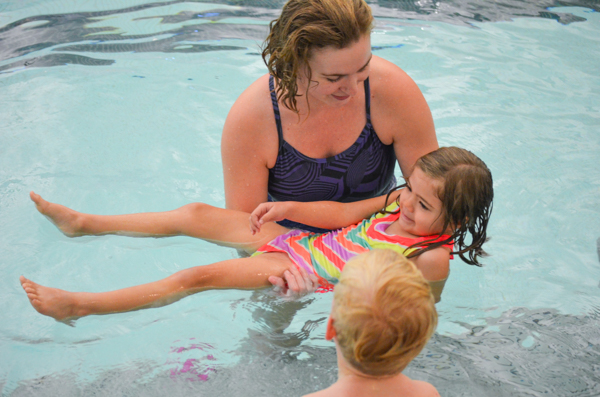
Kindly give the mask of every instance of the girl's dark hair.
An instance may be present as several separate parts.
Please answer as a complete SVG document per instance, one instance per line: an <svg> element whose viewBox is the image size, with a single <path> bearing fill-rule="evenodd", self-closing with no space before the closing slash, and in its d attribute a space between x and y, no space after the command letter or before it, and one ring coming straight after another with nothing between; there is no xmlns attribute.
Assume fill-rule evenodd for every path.
<svg viewBox="0 0 600 397"><path fill-rule="evenodd" d="M467 150L455 147L442 147L418 159L413 169L418 168L430 178L443 181L437 194L442 203L442 215L445 219L441 234L421 243L415 244L408 248L425 247L411 253L408 257L413 257L425 252L454 241L454 245L457 250L451 253L459 255L462 260L469 264L479 266L478 257L488 255L481 247L488 239L486 232L492 210L493 192L493 184L491 172L482 160ZM436 242L449 227L455 231L449 238ZM393 191L405 186L405 184L394 189Z"/></svg>
<svg viewBox="0 0 600 397"><path fill-rule="evenodd" d="M282 99L285 106L298 113L296 97L298 93L297 78L303 67L306 71L310 83L312 72L308 64L313 49L318 48L333 47L339 49L345 48L358 41L363 36L370 33L373 25L373 18L369 7L364 0L289 0L283 7L280 17L271 22L269 33L263 45L262 56L270 74L277 80L277 95L278 101Z"/></svg>

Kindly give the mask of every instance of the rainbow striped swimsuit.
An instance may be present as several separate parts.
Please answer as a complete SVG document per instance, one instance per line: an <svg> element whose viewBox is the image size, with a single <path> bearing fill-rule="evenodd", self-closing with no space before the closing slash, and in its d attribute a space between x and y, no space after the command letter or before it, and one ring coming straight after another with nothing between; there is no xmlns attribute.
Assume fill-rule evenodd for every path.
<svg viewBox="0 0 600 397"><path fill-rule="evenodd" d="M326 233L312 233L294 229L287 233L279 236L256 251L253 256L268 252L285 252L296 266L304 268L308 273L316 274L321 280L322 287L336 283L346 262L353 257L373 249L390 249L406 256L419 248L407 248L416 243L431 239L431 236L412 238L385 234L386 229L399 218L400 212L396 214L387 214L377 213L357 224ZM396 211L398 207L397 203L393 203L386 208L387 211ZM445 239L449 237L445 235L440 238ZM446 245L452 250L452 244Z"/></svg>

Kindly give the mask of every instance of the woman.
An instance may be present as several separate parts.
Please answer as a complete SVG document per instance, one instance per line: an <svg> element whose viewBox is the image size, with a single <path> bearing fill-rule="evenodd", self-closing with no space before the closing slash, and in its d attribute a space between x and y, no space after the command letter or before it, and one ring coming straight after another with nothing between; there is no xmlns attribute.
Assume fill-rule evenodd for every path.
<svg viewBox="0 0 600 397"><path fill-rule="evenodd" d="M350 202L382 195L395 185L394 166L397 160L404 176L409 176L409 171L417 158L438 148L431 112L421 92L413 80L397 66L371 53L370 34L374 20L365 0L289 0L284 6L280 17L271 23L270 32L264 44L263 57L269 71L244 91L232 106L225 123L222 138L222 157L227 208L251 212L261 203L267 201L330 201ZM286 276L290 289L296 292L310 290L311 280L293 268ZM283 220L282 225L312 231L325 230ZM274 278L272 282L285 290L283 280Z"/></svg>
<svg viewBox="0 0 600 397"><path fill-rule="evenodd" d="M273 22L264 47L263 56L270 73L260 78L244 91L234 104L225 123L222 140L222 152L227 208L251 212L266 199L305 201L331 200L349 202L381 195L394 185L393 168L396 158L405 177L417 158L438 148L431 112L420 90L411 78L394 64L371 54L370 36L373 20L369 7L363 0L290 0L284 5L281 16Z"/></svg>

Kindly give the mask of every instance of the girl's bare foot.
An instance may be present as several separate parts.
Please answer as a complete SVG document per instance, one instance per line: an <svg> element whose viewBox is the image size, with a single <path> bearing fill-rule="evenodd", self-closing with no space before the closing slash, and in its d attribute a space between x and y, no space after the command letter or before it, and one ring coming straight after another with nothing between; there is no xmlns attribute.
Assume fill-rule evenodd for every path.
<svg viewBox="0 0 600 397"><path fill-rule="evenodd" d="M64 206L46 201L39 195L33 192L30 192L30 198L35 204L39 212L44 215L64 233L67 237L74 237L81 236L85 234L82 230L82 214Z"/></svg>
<svg viewBox="0 0 600 397"><path fill-rule="evenodd" d="M77 301L74 293L54 288L46 287L33 282L27 279L23 276L20 276L20 282L30 301L35 310L44 315L52 317L60 322L69 319L73 319L81 316L77 311Z"/></svg>

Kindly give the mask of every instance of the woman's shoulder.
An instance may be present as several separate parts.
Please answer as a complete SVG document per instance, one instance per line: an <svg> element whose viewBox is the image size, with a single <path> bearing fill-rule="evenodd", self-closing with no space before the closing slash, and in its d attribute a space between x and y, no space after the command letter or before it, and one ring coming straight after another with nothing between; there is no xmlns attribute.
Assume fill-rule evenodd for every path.
<svg viewBox="0 0 600 397"><path fill-rule="evenodd" d="M401 88L411 87L416 84L410 76L402 69L393 63L378 56L373 56L370 65L370 76L369 81L372 91L376 94L380 93L385 94L402 95L400 94L407 92Z"/></svg>
<svg viewBox="0 0 600 397"><path fill-rule="evenodd" d="M371 92L371 99L373 111L389 115L396 121L401 117L409 117L412 112L408 111L414 106L424 106L428 108L422 93L420 89L416 83L406 72L396 65L382 58L373 56L369 81ZM406 116L403 112L407 112Z"/></svg>
<svg viewBox="0 0 600 397"><path fill-rule="evenodd" d="M269 75L264 75L260 77L244 90L236 100L230 111L230 115L234 114L235 115L239 114L248 117L256 116L257 118L261 118L268 114L273 114L269 85Z"/></svg>
<svg viewBox="0 0 600 397"><path fill-rule="evenodd" d="M392 63L379 57L373 56L369 81L371 89L371 118L373 126L381 141L386 144L394 143L396 152L403 172L408 173L417 158L437 148L437 140L435 134L435 129L431 112L423 94L418 86L409 75L400 68Z"/></svg>
<svg viewBox="0 0 600 397"><path fill-rule="evenodd" d="M275 129L275 118L269 88L269 75L264 75L259 78L242 92L236 100L228 113L225 125L225 129L233 128L235 130L241 129L245 131L253 131L256 133L267 133L269 136Z"/></svg>
<svg viewBox="0 0 600 397"><path fill-rule="evenodd" d="M242 92L229 111L223 130L222 141L222 151L225 155L229 153L239 153L240 149L249 150L254 154L258 153L261 161L266 163L268 167L272 167L276 158L278 145L276 123L269 88L269 75L263 75Z"/></svg>

